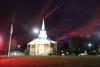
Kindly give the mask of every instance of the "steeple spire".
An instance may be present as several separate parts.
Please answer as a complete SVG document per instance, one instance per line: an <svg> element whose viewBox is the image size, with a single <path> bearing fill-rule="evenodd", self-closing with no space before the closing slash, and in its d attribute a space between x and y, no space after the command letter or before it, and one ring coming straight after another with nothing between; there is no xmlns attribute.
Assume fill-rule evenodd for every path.
<svg viewBox="0 0 100 67"><path fill-rule="evenodd" d="M46 40L47 36L45 28L44 20L43 18L42 24L42 28L39 35L39 38L45 38Z"/></svg>
<svg viewBox="0 0 100 67"><path fill-rule="evenodd" d="M45 30L45 27L44 20L43 18L42 26L42 30Z"/></svg>

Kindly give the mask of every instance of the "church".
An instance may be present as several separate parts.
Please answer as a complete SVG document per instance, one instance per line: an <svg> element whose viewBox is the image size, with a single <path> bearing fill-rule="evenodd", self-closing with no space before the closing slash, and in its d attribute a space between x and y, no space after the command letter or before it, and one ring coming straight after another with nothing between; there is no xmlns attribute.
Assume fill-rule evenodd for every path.
<svg viewBox="0 0 100 67"><path fill-rule="evenodd" d="M29 51L29 55L38 56L48 56L49 54L53 54L54 50L57 50L57 42L49 39L47 36L47 34L45 28L44 20L43 18L42 27L42 28L40 32L38 37L30 42L28 43ZM53 46L52 47L52 45L53 45Z"/></svg>

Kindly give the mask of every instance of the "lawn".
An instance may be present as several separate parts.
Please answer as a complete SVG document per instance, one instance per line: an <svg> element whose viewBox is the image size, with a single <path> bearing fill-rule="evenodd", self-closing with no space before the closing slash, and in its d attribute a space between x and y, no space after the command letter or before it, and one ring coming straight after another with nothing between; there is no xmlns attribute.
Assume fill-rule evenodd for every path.
<svg viewBox="0 0 100 67"><path fill-rule="evenodd" d="M11 57L1 56L0 59L0 67L100 67L100 56L44 56L46 57L42 56L36 56L38 57L30 56L25 56L15 57Z"/></svg>

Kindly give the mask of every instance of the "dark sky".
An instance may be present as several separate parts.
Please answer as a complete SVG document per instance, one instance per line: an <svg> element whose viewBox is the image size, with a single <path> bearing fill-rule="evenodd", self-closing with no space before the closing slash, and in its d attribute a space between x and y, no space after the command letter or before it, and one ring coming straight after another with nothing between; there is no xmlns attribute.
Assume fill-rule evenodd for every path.
<svg viewBox="0 0 100 67"><path fill-rule="evenodd" d="M33 38L37 36L38 35L35 35L31 32L32 28L39 27L40 30L42 21L43 17L45 19L46 29L49 37L56 40L57 39L66 36L70 34L90 33L92 28L98 24L100 24L99 15L99 10L100 12L99 5L100 7L99 2L96 2L96 0L0 0L0 33L3 37L5 40L9 39L10 24L12 23L12 18L13 14L15 14L15 18L14 27L13 37L18 40L22 42L21 43L32 40Z"/></svg>

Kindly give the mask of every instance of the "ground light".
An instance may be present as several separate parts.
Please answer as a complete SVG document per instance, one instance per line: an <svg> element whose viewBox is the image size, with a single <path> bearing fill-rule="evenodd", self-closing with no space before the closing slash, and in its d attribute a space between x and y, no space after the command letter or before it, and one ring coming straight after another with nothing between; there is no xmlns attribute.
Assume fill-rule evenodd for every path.
<svg viewBox="0 0 100 67"><path fill-rule="evenodd" d="M63 56L66 54L62 53L62 57Z"/></svg>
<svg viewBox="0 0 100 67"><path fill-rule="evenodd" d="M0 34L0 46L2 46L3 42L3 38Z"/></svg>
<svg viewBox="0 0 100 67"><path fill-rule="evenodd" d="M91 47L93 45L90 43L89 42L88 47Z"/></svg>
<svg viewBox="0 0 100 67"><path fill-rule="evenodd" d="M20 48L20 45L17 45L18 49Z"/></svg>

